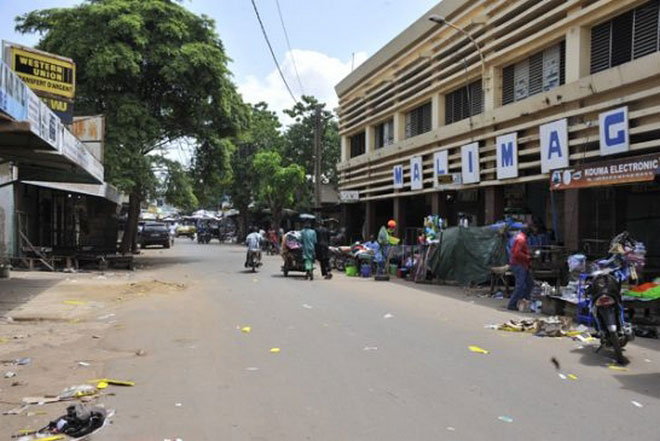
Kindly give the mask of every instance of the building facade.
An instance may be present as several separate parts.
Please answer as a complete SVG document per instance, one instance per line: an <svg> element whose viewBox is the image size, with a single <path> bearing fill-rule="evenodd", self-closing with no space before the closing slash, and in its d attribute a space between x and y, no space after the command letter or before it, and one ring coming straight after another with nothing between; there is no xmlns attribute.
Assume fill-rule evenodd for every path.
<svg viewBox="0 0 660 441"><path fill-rule="evenodd" d="M645 242L660 244L660 219L658 175L660 152L660 0L443 0L335 86L338 94L342 160L338 165L340 193L353 236L370 235L391 216L400 223L399 234L405 235L407 228L421 226L423 215L440 214L456 226L459 216L469 219L472 225L490 224L511 213L547 226L570 251L601 245L618 231L626 228ZM649 253L660 257L660 252L649 249Z"/></svg>

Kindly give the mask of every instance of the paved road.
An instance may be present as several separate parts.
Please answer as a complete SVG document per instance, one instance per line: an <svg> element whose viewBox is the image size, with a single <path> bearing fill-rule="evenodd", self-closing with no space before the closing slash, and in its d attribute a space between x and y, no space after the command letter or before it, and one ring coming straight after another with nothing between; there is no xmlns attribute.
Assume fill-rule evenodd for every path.
<svg viewBox="0 0 660 441"><path fill-rule="evenodd" d="M660 357L657 341L646 341L629 348L630 368L626 373L606 368L606 358L567 339L539 338L484 329L484 325L513 317L490 300L470 300L458 289L350 279L340 275L329 281L281 277L279 271L280 257L265 257L265 266L255 275L242 271L243 248L214 244L204 246L182 240L171 250L157 255L151 270L159 278L179 279L189 285L187 292L175 296L153 297L139 303L122 317L123 326L101 342L109 347L130 343L147 351L147 356L117 360L105 367L108 375L133 377L139 386L123 390L107 403L118 410L114 423L96 439L131 441L174 439L178 437L186 441L247 440L531 440L660 440ZM577 375L577 380L561 380L548 359L554 355L561 363L563 373ZM489 349L489 355L470 353L469 344ZM252 326L249 335L238 330L241 326ZM280 347L280 354L269 353L272 347Z"/></svg>

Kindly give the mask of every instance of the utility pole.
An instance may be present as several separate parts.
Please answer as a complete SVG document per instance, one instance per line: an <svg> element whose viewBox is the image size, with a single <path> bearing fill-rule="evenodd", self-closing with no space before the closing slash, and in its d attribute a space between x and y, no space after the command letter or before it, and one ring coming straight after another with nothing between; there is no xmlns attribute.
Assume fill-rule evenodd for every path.
<svg viewBox="0 0 660 441"><path fill-rule="evenodd" d="M315 190L315 215L317 216L317 220L320 220L321 210L321 174L322 162L321 133L322 129L321 124L321 106L317 105L315 109L314 126L315 130L314 137L314 168Z"/></svg>

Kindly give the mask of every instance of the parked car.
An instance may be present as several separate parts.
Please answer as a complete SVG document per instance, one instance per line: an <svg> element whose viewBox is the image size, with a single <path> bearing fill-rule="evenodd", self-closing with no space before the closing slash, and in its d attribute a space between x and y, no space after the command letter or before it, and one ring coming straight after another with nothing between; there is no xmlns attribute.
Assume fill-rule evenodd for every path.
<svg viewBox="0 0 660 441"><path fill-rule="evenodd" d="M155 222L145 222L139 234L138 241L142 248L152 245L160 245L165 248L170 248L173 244L173 239L171 236L169 229L165 223Z"/></svg>
<svg viewBox="0 0 660 441"><path fill-rule="evenodd" d="M194 239L196 232L196 226L193 224L181 224L176 227L175 236L178 237L184 236L190 238L190 239Z"/></svg>

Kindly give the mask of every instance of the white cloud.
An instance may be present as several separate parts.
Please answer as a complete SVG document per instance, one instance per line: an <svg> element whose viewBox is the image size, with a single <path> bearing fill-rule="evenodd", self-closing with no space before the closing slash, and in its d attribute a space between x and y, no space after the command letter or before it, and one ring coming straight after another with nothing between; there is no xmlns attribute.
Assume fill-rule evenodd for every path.
<svg viewBox="0 0 660 441"><path fill-rule="evenodd" d="M327 104L326 108L333 109L337 107L338 102L334 86L351 72L351 67L355 68L367 59L366 53L362 52L355 53L354 58L345 62L317 51L294 49L287 53L281 63L283 74L297 99L300 99L301 92L296 75L293 61L295 57L295 62L305 94L314 96L322 102ZM258 78L254 76L248 76L244 82L240 83L238 88L245 101L252 103L263 101L269 104L269 108L277 112L284 127L293 121L281 111L292 107L294 103L280 77L276 68L264 78Z"/></svg>

